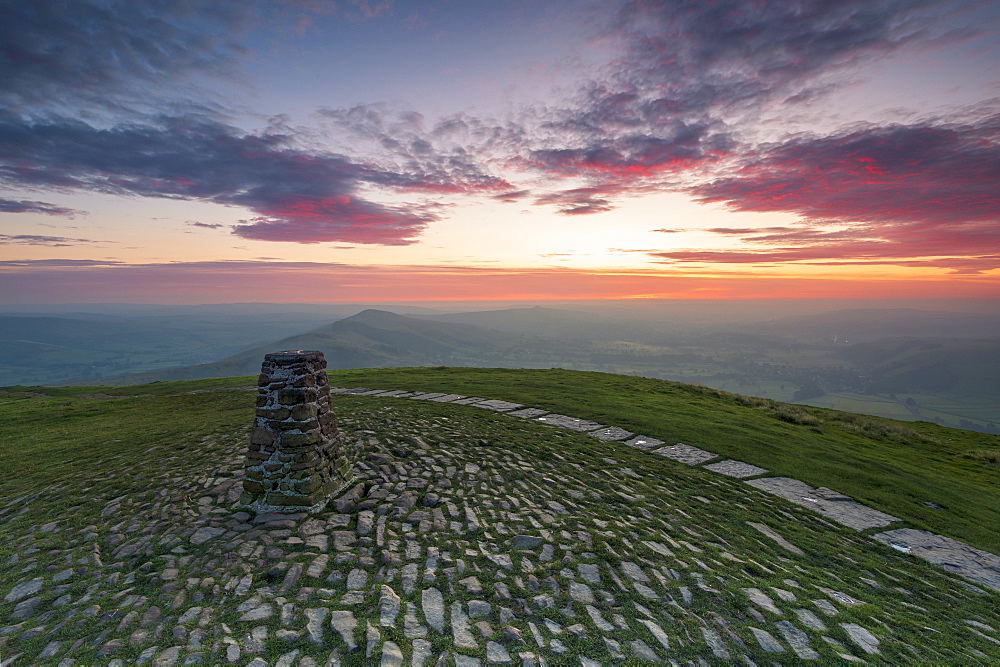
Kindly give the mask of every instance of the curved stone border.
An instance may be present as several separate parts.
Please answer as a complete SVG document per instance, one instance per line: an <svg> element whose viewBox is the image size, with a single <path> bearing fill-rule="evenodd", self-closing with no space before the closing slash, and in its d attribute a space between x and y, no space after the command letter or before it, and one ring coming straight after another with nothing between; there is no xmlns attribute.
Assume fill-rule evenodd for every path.
<svg viewBox="0 0 1000 667"><path fill-rule="evenodd" d="M604 441L615 441L718 474L745 480L747 484L812 510L830 520L859 531L875 527L883 527L902 520L869 507L850 497L823 487L816 489L803 482L785 477L762 477L769 470L744 462L730 459L719 461L719 454L681 443L667 445L661 440L643 435L636 435L619 427L603 425L592 421L554 413L512 402L446 393L331 387L329 393L392 398L405 398L470 405L550 426L582 432ZM915 556L962 577L1000 592L1000 557L974 548L962 542L924 531L909 529L896 529L873 535L874 540Z"/></svg>
<svg viewBox="0 0 1000 667"><path fill-rule="evenodd" d="M909 553L926 560L947 570L995 590L1000 590L1000 557L972 547L961 542L925 531L904 528L883 532L872 536L877 540L905 553Z"/></svg>

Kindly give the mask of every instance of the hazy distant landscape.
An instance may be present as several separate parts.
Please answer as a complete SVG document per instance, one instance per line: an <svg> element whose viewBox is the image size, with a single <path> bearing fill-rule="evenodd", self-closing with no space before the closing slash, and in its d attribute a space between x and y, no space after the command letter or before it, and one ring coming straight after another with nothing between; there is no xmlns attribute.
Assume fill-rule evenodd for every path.
<svg viewBox="0 0 1000 667"><path fill-rule="evenodd" d="M619 301L504 307L481 304L388 305L234 304L203 306L133 306L23 307L0 313L0 385L123 384L256 374L264 353L280 349L320 349L335 369L423 366L453 366L590 370L690 382L736 393L994 433L1000 432L1000 315L989 312L948 312L911 307L849 307L826 310L814 303L795 316L787 305L693 302L623 302Z"/></svg>

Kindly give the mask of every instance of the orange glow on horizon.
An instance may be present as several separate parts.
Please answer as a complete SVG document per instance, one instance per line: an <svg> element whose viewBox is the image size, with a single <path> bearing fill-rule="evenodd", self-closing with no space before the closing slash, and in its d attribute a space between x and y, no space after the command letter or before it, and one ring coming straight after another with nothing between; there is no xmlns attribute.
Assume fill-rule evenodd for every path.
<svg viewBox="0 0 1000 667"><path fill-rule="evenodd" d="M672 270L586 270L567 268L510 268L455 266L360 266L335 264L232 261L129 265L71 266L61 267L30 265L0 269L0 293L6 294L8 303L50 303L115 301L157 303L210 303L258 301L287 302L526 301L574 300L727 299L818 299L995 298L1000 297L1000 275L875 275L867 279L852 275L799 275L747 270L731 273Z"/></svg>

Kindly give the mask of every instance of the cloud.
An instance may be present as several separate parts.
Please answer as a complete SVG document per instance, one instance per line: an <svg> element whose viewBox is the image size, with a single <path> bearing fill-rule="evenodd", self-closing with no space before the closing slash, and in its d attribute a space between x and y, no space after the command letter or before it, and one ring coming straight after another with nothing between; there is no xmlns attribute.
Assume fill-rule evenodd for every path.
<svg viewBox="0 0 1000 667"><path fill-rule="evenodd" d="M304 243L335 241L387 245L405 245L413 242L412 236L419 232L427 222L437 219L433 214L424 216L396 207L391 207L343 196L333 196L324 198L298 197L285 201L284 205L266 209L267 217L254 218L236 227L233 233L247 239Z"/></svg>
<svg viewBox="0 0 1000 667"><path fill-rule="evenodd" d="M214 75L231 73L244 50L237 42L252 18L251 4L232 0L220 0L209 3L173 2L169 1L109 3L92 0L74 0L70 2L0 2L0 81L0 106L13 110L27 110L38 105L56 106L82 103L112 108L121 102L147 102L152 90L178 84L197 72Z"/></svg>
<svg viewBox="0 0 1000 667"><path fill-rule="evenodd" d="M671 264L744 264L763 266L793 262L823 266L868 266L885 265L950 269L951 274L976 275L1000 267L1000 253L981 253L966 255L946 255L939 248L928 252L932 259L915 258L913 248L900 249L894 243L882 241L863 241L835 245L784 247L756 250L684 250L646 253L662 263Z"/></svg>
<svg viewBox="0 0 1000 667"><path fill-rule="evenodd" d="M37 259L33 260L0 260L0 267L28 269L48 269L71 268L102 267L106 267L122 265L122 262L115 260L61 259Z"/></svg>
<svg viewBox="0 0 1000 667"><path fill-rule="evenodd" d="M59 206L39 201L17 200L11 200L0 197L0 213L35 213L73 218L77 215L86 215L87 212Z"/></svg>
<svg viewBox="0 0 1000 667"><path fill-rule="evenodd" d="M531 195L531 191L524 189L522 190L516 190L500 193L493 196L493 199L505 203L516 203Z"/></svg>
<svg viewBox="0 0 1000 667"><path fill-rule="evenodd" d="M410 244L429 222L438 219L440 208L424 204L387 206L357 195L363 184L400 192L461 191L478 185L440 174L394 172L354 161L340 154L315 152L297 146L295 135L283 133L245 133L205 115L190 114L100 129L77 120L59 118L30 123L10 116L0 116L0 139L6 150L0 158L0 183L4 186L88 191L120 195L207 201L225 205L246 207L259 214L235 228L235 233L245 238L310 243L328 241L397 245Z"/></svg>
<svg viewBox="0 0 1000 667"><path fill-rule="evenodd" d="M554 207L562 215L589 215L613 210L619 198L667 190L688 192L706 202L722 202L734 210L795 212L808 219L884 225L877 231L865 228L866 239L899 243L921 234L932 240L954 231L970 245L995 238L966 219L942 222L949 214L994 206L967 164L939 167L954 174L932 178L935 150L993 165L993 157L975 157L976 136L941 124L909 128L868 128L830 137L799 137L764 147L749 146L755 119L765 107L787 109L831 90L846 78L850 67L945 35L941 18L962 5L941 0L714 0L630 0L600 7L605 16L595 36L617 48L615 59L560 104L525 107L502 120L459 112L432 122L412 109L386 104L365 104L343 109L321 109L314 115L333 138L357 151L350 155L322 150L279 117L263 132L246 132L220 121L221 115L166 105L162 116L141 115L159 89L170 91L177 105L202 75L232 77L248 52L240 43L260 17L287 11L365 19L391 12L392 3L356 0L346 3L292 0L272 5L225 0L209 3L152 1L111 6L99 0L69 3L27 2L0 5L0 109L0 186L201 201L245 208L251 212L232 232L241 238L300 243L336 242L400 245L413 244L426 227L443 217L442 204L380 200L381 193L440 199L460 195ZM842 239L775 229L768 234L743 234L745 244L791 248L816 242L833 253ZM851 149L885 152L886 163L867 165L886 172L881 200L857 179L879 177L872 170L850 172ZM13 202L40 214L67 215L69 210L40 202ZM825 170L827 191L796 165L803 163ZM905 171L913 160L926 162L925 179ZM891 200L914 194L925 205L915 218L916 204ZM901 144L894 161L879 141ZM918 154L923 141L933 150ZM958 173L968 174L963 191Z"/></svg>
<svg viewBox="0 0 1000 667"><path fill-rule="evenodd" d="M708 126L674 122L672 128L666 130L663 126L643 128L643 133L626 133L616 137L612 134L604 134L585 147L535 150L530 153L529 160L535 168L551 175L580 177L591 176L607 179L625 179L629 181L678 173L712 162L728 152L730 142L722 136L710 136Z"/></svg>
<svg viewBox="0 0 1000 667"><path fill-rule="evenodd" d="M840 0L831 3L806 0L714 0L633 0L623 3L606 26L606 35L621 41L624 53L615 65L614 87L593 91L591 117L601 118L604 124L645 124L656 119L670 119L692 112L730 112L771 99L786 101L793 97L806 98L814 85L824 86L816 77L886 54L908 44L941 36L941 29L934 28L943 14L956 9L955 4L934 0Z"/></svg>
<svg viewBox="0 0 1000 667"><path fill-rule="evenodd" d="M603 196L609 190L600 188L576 188L560 192L556 192L536 197L535 203L542 205L557 205L559 213L566 215L585 215L609 211L615 208L610 199Z"/></svg>
<svg viewBox="0 0 1000 667"><path fill-rule="evenodd" d="M101 243L103 242L87 239L71 238L54 236L36 235L12 235L0 234L0 245L30 245L56 247L65 247L83 244Z"/></svg>
<svg viewBox="0 0 1000 667"><path fill-rule="evenodd" d="M535 109L521 121L528 128L520 156L524 167L555 179L585 179L588 187L617 186L616 197L658 190L676 190L685 182L705 177L736 154L757 129L756 120L769 106L779 105L787 113L789 106L816 98L846 80L848 68L908 46L943 38L944 30L935 27L942 16L957 8L938 0L842 0L838 2L814 2L803 0L714 0L633 0L620 3L597 32L602 41L619 46L618 55L597 77L581 86L570 102L558 107Z"/></svg>
<svg viewBox="0 0 1000 667"><path fill-rule="evenodd" d="M226 226L219 223L205 223L198 221L189 221L184 224L196 227L211 229L216 229L221 228Z"/></svg>
<svg viewBox="0 0 1000 667"><path fill-rule="evenodd" d="M344 109L322 108L316 115L338 131L368 142L370 146L365 158L385 171L398 175L394 185L411 191L438 194L483 194L491 196L513 192L514 188L509 182L493 173L490 162L519 152L525 139L521 127L461 114L449 116L427 127L424 115L406 107L379 103L359 105Z"/></svg>
<svg viewBox="0 0 1000 667"><path fill-rule="evenodd" d="M335 15L350 21L360 21L372 19L384 15L392 13L395 6L395 0L342 0L338 2L331 2L327 0L280 0L281 3L302 11L322 15ZM302 15L299 22L305 22L311 18L306 15Z"/></svg>
<svg viewBox="0 0 1000 667"><path fill-rule="evenodd" d="M937 257L951 264L955 255L968 255L978 267L996 260L983 256L983 249L1000 247L1000 116L988 116L961 125L929 121L907 125L860 127L837 135L796 137L743 156L729 175L689 189L702 202L722 203L734 211L797 213L807 223L798 227L772 227L760 229L718 228L709 230L721 235L741 236L744 242L759 245L794 244L776 251L762 250L755 255L762 261L790 261L858 258L868 260ZM741 253L725 261L742 261ZM716 258L731 256L721 252Z"/></svg>
<svg viewBox="0 0 1000 667"><path fill-rule="evenodd" d="M735 173L690 190L703 202L724 202L730 209L746 211L792 211L810 219L903 223L918 222L926 226L995 221L1000 217L1000 145L1000 115L973 124L957 125L927 123L858 129L838 135L794 138L744 157Z"/></svg>

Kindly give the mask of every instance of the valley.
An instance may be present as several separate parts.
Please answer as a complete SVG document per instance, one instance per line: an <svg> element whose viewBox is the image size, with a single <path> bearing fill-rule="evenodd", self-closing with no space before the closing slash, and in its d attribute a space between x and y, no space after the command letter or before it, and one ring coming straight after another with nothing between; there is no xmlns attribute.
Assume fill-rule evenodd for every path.
<svg viewBox="0 0 1000 667"><path fill-rule="evenodd" d="M738 320L674 317L653 310L629 312L627 317L590 305L591 311L540 306L444 313L421 307L366 308L362 306L234 305L215 313L200 311L121 313L97 317L80 314L72 317L0 314L0 385L94 383L127 384L252 374L264 353L278 349L320 349L334 368L441 366L509 368L567 368L681 381L748 395L1000 434L1000 338L988 334L1000 329L1000 318L989 314L941 313L911 309L854 309L758 321L743 313Z"/></svg>

